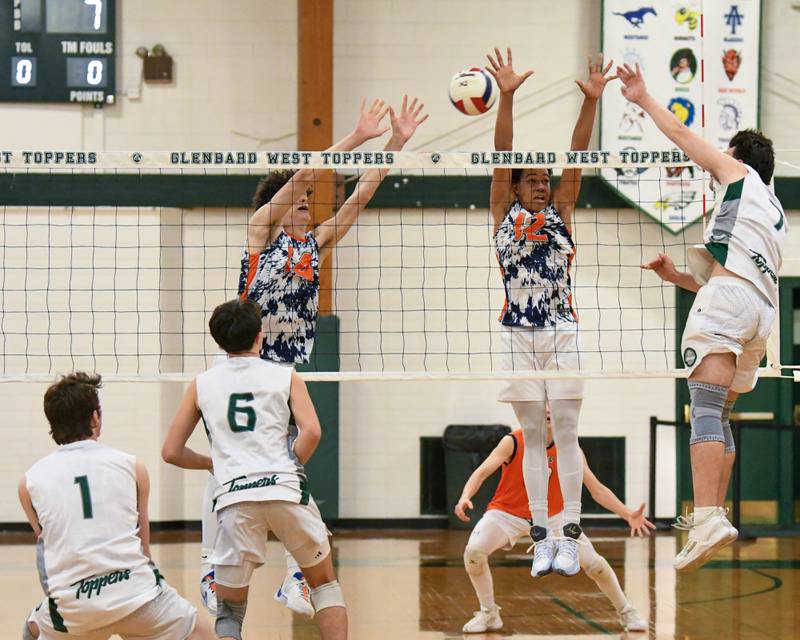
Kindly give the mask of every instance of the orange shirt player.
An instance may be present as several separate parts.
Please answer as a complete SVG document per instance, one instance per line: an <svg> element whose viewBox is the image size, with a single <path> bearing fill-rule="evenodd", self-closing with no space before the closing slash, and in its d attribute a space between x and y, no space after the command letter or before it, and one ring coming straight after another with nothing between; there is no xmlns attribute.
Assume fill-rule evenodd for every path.
<svg viewBox="0 0 800 640"><path fill-rule="evenodd" d="M482 633L501 629L503 624L499 614L500 607L495 604L492 578L488 562L489 556L499 549L510 549L519 541L528 539L531 525L528 499L523 478L522 464L524 444L521 430L516 430L502 438L498 445L467 481L454 512L462 521L470 521L466 511L473 508L471 499L489 476L502 466L501 480L486 512L474 527L464 553L464 564L479 601L480 609L463 627L464 633ZM613 570L605 559L599 555L585 534L581 534L579 541L579 559L581 568L597 585L616 609L621 626L628 632L648 630L648 625L626 597ZM650 530L656 527L643 516L644 502L635 511L627 507L590 470L584 456L583 465L583 482L596 502L627 521L631 529L631 535L648 536ZM548 528L559 532L563 523L563 500L557 472L557 452L551 436L549 411L547 417L547 436L550 443L547 450L549 480L548 489Z"/></svg>

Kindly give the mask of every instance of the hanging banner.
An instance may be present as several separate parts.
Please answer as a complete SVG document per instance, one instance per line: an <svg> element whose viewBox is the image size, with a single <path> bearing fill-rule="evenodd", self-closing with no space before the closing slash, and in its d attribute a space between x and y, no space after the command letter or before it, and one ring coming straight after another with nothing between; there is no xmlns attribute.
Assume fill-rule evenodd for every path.
<svg viewBox="0 0 800 640"><path fill-rule="evenodd" d="M693 131L721 149L727 148L731 138L738 130L758 126L759 104L760 0L662 0L648 4L631 0L604 0L603 9L602 47L606 60L613 59L618 64L640 65L650 93ZM633 205L658 221L675 234L703 216L706 182L697 167L642 168L603 169L601 173L605 180ZM672 144L637 105L627 102L613 85L602 97L600 148L614 153L672 148ZM706 208L713 201L710 192L706 191ZM705 83L701 83L704 62Z"/></svg>

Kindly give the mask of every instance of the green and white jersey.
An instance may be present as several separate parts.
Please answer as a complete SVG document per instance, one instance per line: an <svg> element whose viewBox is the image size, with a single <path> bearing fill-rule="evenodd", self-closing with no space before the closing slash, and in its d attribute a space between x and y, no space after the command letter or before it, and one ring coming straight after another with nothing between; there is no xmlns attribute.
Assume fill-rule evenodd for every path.
<svg viewBox="0 0 800 640"><path fill-rule="evenodd" d="M778 307L778 275L782 262L782 250L788 231L788 226L781 203L769 186L765 185L756 171L746 164L747 175L740 180L718 188L713 212L704 233L704 245L689 248L688 267L693 276L703 285L707 282L715 261L733 273L752 283L774 307Z"/></svg>
<svg viewBox="0 0 800 640"><path fill-rule="evenodd" d="M127 616L157 597L161 593L160 580L155 568L143 552L138 532L137 490L134 457L93 440L85 440L62 446L33 465L26 473L26 485L42 528L37 547L37 562L42 586L49 603L51 619L57 631L78 635L109 625Z"/></svg>
<svg viewBox="0 0 800 640"><path fill-rule="evenodd" d="M229 358L196 377L197 399L210 442L215 478L219 486L215 492L213 507L214 512L237 502L278 500L306 504L309 498L305 475L291 448L289 399L293 366L264 360L254 356Z"/></svg>

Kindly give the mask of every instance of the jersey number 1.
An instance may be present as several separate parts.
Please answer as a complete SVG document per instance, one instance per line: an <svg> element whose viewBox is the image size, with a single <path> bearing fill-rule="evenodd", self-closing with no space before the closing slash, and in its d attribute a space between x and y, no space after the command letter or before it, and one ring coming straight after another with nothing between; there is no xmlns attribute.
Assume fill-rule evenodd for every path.
<svg viewBox="0 0 800 640"><path fill-rule="evenodd" d="M254 431L256 420L256 414L254 408L240 403L252 402L255 396L251 393L235 393L230 395L227 416L230 428L234 432L239 432ZM237 414L242 414L245 418L245 424L243 425L237 422Z"/></svg>
<svg viewBox="0 0 800 640"><path fill-rule="evenodd" d="M93 513L90 489L87 476L79 476L74 478L74 484L79 485L81 495L84 519L89 519L93 518Z"/></svg>

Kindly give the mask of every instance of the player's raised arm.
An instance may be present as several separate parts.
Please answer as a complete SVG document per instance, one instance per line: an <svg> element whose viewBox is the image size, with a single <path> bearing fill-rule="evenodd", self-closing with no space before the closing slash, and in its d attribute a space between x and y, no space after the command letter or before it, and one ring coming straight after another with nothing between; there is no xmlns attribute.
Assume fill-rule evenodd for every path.
<svg viewBox="0 0 800 640"><path fill-rule="evenodd" d="M514 438L507 434L500 441L496 447L484 461L471 475L465 484L460 497L454 509L455 516L467 523L470 519L466 512L467 509L473 509L471 499L479 490L485 481L503 464L509 462L514 453Z"/></svg>
<svg viewBox="0 0 800 640"><path fill-rule="evenodd" d="M691 131L670 112L649 94L638 64L634 70L628 64L617 68L617 74L623 84L622 95L629 101L638 105L648 113L658 127L668 138L688 155L692 161L709 172L723 186L743 178L747 174L747 170L738 160L716 148L710 143Z"/></svg>
<svg viewBox="0 0 800 640"><path fill-rule="evenodd" d="M365 172L359 179L355 189L335 215L318 226L314 232L321 251L321 260L324 260L327 255L357 220L360 214L374 195L381 183L388 173L389 169L373 169ZM389 107L392 135L383 149L387 151L401 151L414 134L418 126L428 118L428 114L422 115L424 104L414 98L409 105L408 96L404 94L399 114Z"/></svg>
<svg viewBox="0 0 800 640"><path fill-rule="evenodd" d="M297 372L293 370L291 378L290 399L290 406L298 428L299 434L293 445L294 454L301 464L305 465L311 457L316 449L321 438L321 426L305 383Z"/></svg>
<svg viewBox="0 0 800 640"><path fill-rule="evenodd" d="M655 526L643 516L645 504L641 504L636 510L632 510L622 503L615 494L596 477L589 467L584 455L583 457L583 481L595 501L604 508L614 513L627 522L631 529L631 536L636 534L642 537L650 535L650 529L654 530Z"/></svg>
<svg viewBox="0 0 800 640"><path fill-rule="evenodd" d="M607 83L617 77L607 75L613 64L613 60L603 67L603 54L588 57L588 77L586 81L576 80L576 83L584 95L584 99L573 132L570 150L584 150L588 148L590 142L594 124L598 101L601 97ZM564 223L570 228L572 213L580 192L582 169L564 169L558 187L554 190L553 201Z"/></svg>
<svg viewBox="0 0 800 640"><path fill-rule="evenodd" d="M512 151L513 139L513 100L515 91L535 72L529 70L520 75L514 71L512 53L508 47L505 62L499 49L494 48L494 57L487 53L487 58L490 64L485 68L496 80L500 94L494 133L494 146L497 151ZM493 173L490 195L490 208L493 217L495 231L505 217L513 198L511 170L497 168Z"/></svg>
<svg viewBox="0 0 800 640"><path fill-rule="evenodd" d="M197 399L197 382L193 380L187 389L171 424L162 448L162 458L166 462L185 469L194 469L213 470L212 461L210 457L196 452L185 445L201 417Z"/></svg>
<svg viewBox="0 0 800 640"><path fill-rule="evenodd" d="M330 170L300 169L251 216L248 227L248 248L251 254L260 253L273 240L274 230L294 203L306 195L309 190L313 189L313 184L320 171ZM388 111L382 100L375 99L369 107L362 100L359 118L353 131L326 151L346 151L354 149L369 140L383 135L388 129L380 124Z"/></svg>

